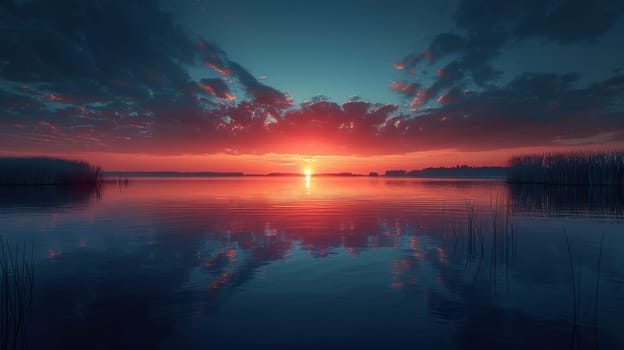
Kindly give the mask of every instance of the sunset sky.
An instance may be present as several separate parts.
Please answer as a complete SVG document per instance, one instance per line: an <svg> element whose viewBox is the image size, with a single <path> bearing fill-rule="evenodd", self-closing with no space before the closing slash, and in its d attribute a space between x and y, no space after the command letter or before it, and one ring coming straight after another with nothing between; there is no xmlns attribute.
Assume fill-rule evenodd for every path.
<svg viewBox="0 0 624 350"><path fill-rule="evenodd" d="M579 150L624 149L624 0L540 0L376 1L329 1L299 2L284 0L247 1L163 0L0 0L0 156L49 156L87 160L108 170L241 171L249 173L298 172L307 167L317 172L351 171L364 173L395 168L410 170L431 166L478 165L504 165L509 155L528 152Z"/></svg>

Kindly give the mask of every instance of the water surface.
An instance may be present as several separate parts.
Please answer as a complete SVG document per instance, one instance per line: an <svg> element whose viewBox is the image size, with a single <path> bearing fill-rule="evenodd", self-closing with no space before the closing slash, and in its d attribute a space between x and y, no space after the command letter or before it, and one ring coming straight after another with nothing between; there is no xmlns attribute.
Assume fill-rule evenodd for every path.
<svg viewBox="0 0 624 350"><path fill-rule="evenodd" d="M0 233L7 242L35 242L36 277L32 315L27 327L28 345L36 349L188 348L194 346L217 348L376 348L399 347L451 349L552 348L624 348L620 319L624 311L624 223L622 191L609 188L510 186L498 181L475 181L366 178L251 178L135 179L127 186L107 185L97 191L51 188L0 188Z"/></svg>

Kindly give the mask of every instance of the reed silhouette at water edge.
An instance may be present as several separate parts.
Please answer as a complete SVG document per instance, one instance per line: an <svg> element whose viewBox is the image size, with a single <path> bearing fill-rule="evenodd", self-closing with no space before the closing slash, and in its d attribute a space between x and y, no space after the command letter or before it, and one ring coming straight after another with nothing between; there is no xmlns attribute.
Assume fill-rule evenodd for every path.
<svg viewBox="0 0 624 350"><path fill-rule="evenodd" d="M32 306L35 267L34 269L34 245L29 246L25 243L21 245L17 244L13 245L0 238L0 350L26 348L25 339L26 332Z"/></svg>
<svg viewBox="0 0 624 350"><path fill-rule="evenodd" d="M530 154L515 156L509 160L509 169L507 179L508 183L542 184L555 185L609 185L620 186L624 185L624 151L615 151L611 152L585 152Z"/></svg>
<svg viewBox="0 0 624 350"><path fill-rule="evenodd" d="M101 169L83 161L78 161L50 158L17 158L10 157L6 158L0 158L0 185L97 185L101 179Z"/></svg>

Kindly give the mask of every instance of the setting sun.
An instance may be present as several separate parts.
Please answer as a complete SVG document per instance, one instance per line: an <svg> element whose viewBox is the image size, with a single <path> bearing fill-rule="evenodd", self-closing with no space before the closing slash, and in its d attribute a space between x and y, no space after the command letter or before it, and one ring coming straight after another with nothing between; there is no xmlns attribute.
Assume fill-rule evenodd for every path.
<svg viewBox="0 0 624 350"><path fill-rule="evenodd" d="M307 178L308 177L312 175L312 170L309 168L305 168L304 170L304 174Z"/></svg>

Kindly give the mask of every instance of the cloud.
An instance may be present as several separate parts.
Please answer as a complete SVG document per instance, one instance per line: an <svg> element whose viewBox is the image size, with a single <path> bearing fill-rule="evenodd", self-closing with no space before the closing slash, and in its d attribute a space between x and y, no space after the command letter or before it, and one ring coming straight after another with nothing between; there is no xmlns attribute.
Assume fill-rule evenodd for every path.
<svg viewBox="0 0 624 350"><path fill-rule="evenodd" d="M477 31L479 24L468 21L470 10L460 7L457 17L458 25L476 30L459 34L447 33L436 36L427 50L408 57L402 64L404 73L418 77L432 65L442 64L432 83L401 80L390 86L405 97L413 110L409 112L397 105L371 102L355 97L340 104L320 95L296 106L286 93L262 83L240 64L231 60L216 44L181 30L155 1L145 0L130 3L123 1L34 0L0 5L0 17L6 25L0 36L5 43L0 50L0 147L6 151L28 151L65 152L79 148L85 151L168 154L215 153L251 154L280 153L354 155L396 154L439 149L489 150L503 147L620 142L624 134L621 116L624 94L624 76L618 75L586 87L578 87L578 76L574 74L522 74L501 87L490 82L497 73L488 63L510 36L495 22L491 33L482 34ZM414 74L410 72L419 65L425 67ZM482 88L472 89L470 80Z"/></svg>
<svg viewBox="0 0 624 350"><path fill-rule="evenodd" d="M577 44L590 44L596 42L599 37L611 29L624 11L624 3L616 0L602 0L589 4L585 1L577 0L555 1L524 1L516 0L501 2L486 0L460 0L454 16L456 31L441 33L435 36L425 50L409 55L394 65L404 70L438 66L437 76L428 78L433 81L429 86L423 88L428 97L424 102L435 99L448 88L461 88L471 85L481 88L488 88L500 78L502 72L492 67L492 62L508 46L533 38L546 43L555 43L564 45ZM427 80L423 73L417 78Z"/></svg>
<svg viewBox="0 0 624 350"><path fill-rule="evenodd" d="M0 18L4 26L0 36L3 44L0 48L0 104L5 112L0 119L0 132L20 141L18 134L12 135L14 125L21 125L24 132L35 130L41 125L53 126L71 145L77 125L107 141L96 146L88 144L87 148L107 147L122 140L159 137L170 127L177 132L217 125L210 110L221 109L238 98L233 92L238 85L246 94L247 102L277 113L292 103L286 94L260 83L242 66L228 59L226 54L217 45L187 33L174 23L170 14L163 12L156 0L127 1L113 0L104 2L92 0L85 1L63 0L54 2L35 0L26 2L4 1L0 6ZM194 81L188 72L189 67L207 66L206 78ZM50 143L50 138L37 139L36 134L24 134L22 140L35 139L35 147ZM186 125L180 125L177 116L184 113ZM15 146L5 137L6 149ZM224 78L210 77L212 73Z"/></svg>
<svg viewBox="0 0 624 350"><path fill-rule="evenodd" d="M170 16L160 11L155 1L136 1L130 2L115 0L105 2L64 0L53 2L35 0L20 3L11 7L3 6L0 15L5 24L0 35L4 44L0 50L0 59L5 63L1 74L7 80L40 86L53 93L84 97L92 100L117 97L132 98L145 98L155 92L182 87L189 79L183 64L193 64L196 56L189 38L174 25Z"/></svg>
<svg viewBox="0 0 624 350"><path fill-rule="evenodd" d="M273 88L261 83L250 73L239 64L230 60L229 63L247 92L253 99L256 103L266 106L282 109L289 107L292 103L292 99L285 94Z"/></svg>
<svg viewBox="0 0 624 350"><path fill-rule="evenodd" d="M440 143L450 145L463 145L464 149L473 149L477 150L492 147L515 147L531 145L547 146L565 139L573 139L588 138L599 143L621 141L624 123L621 118L621 103L624 97L622 81L622 76L614 77L586 88L577 88L574 83L577 78L573 75L539 74L523 74L502 87L489 89L479 93L473 93L452 104L439 108L424 115L425 120L445 116L445 123L432 124L433 130L428 131L429 143ZM612 130L611 139L592 139L596 134L601 134L606 130ZM413 122L424 128L423 122L417 117Z"/></svg>
<svg viewBox="0 0 624 350"><path fill-rule="evenodd" d="M624 5L619 0L601 0L590 2L579 0L547 1L530 1L514 0L502 2L487 0L460 0L454 18L457 26L471 36L487 36L488 32L504 33L506 37L514 39L523 39L534 37L548 41L566 44L594 41L612 27L624 10Z"/></svg>
<svg viewBox="0 0 624 350"><path fill-rule="evenodd" d="M443 96L450 101L440 101L441 107L416 113L403 113L398 106L360 101L350 101L340 104L323 99L316 99L285 110L267 106L254 100L249 100L205 110L193 104L180 103L174 105L164 102L151 108L159 111L160 118L147 120L131 113L117 110L84 118L84 128L77 128L80 124L72 114L86 115L87 111L65 108L57 112L53 133L50 125L35 125L12 129L15 134L31 135L45 131L48 136L46 149L57 147L64 150L76 143L85 144L94 149L119 152L137 152L161 154L202 153L224 152L238 154L290 153L309 154L364 155L392 154L443 149L460 149L468 151L479 151L528 146L553 146L569 144L606 144L624 141L624 123L619 112L624 92L624 76L617 76L585 88L576 87L574 75L528 74L519 77L503 87L482 92L466 93L454 90ZM99 145L98 140L106 145Z"/></svg>
<svg viewBox="0 0 624 350"><path fill-rule="evenodd" d="M414 108L415 115L400 123L412 149L420 149L424 143L429 147L455 147L478 150L487 148L561 144L611 144L622 141L623 122L618 116L623 112L624 100L622 77L617 70L605 81L579 87L580 74L520 73L505 84L499 84L502 73L493 66L494 60L509 46L533 38L546 43L591 45L612 28L624 10L624 3L610 0L599 1L589 5L583 1L536 2L512 1L500 2L485 0L471 1L461 0L454 16L456 31L437 34L424 50L409 55L393 66L403 72L411 71L419 74L404 74L404 81L391 84L391 88L406 98L406 104Z"/></svg>
<svg viewBox="0 0 624 350"><path fill-rule="evenodd" d="M200 79L200 85L203 90L208 93L219 98L229 100L235 100L236 98L234 95L230 94L230 90L226 83L222 79L216 78L210 79Z"/></svg>

